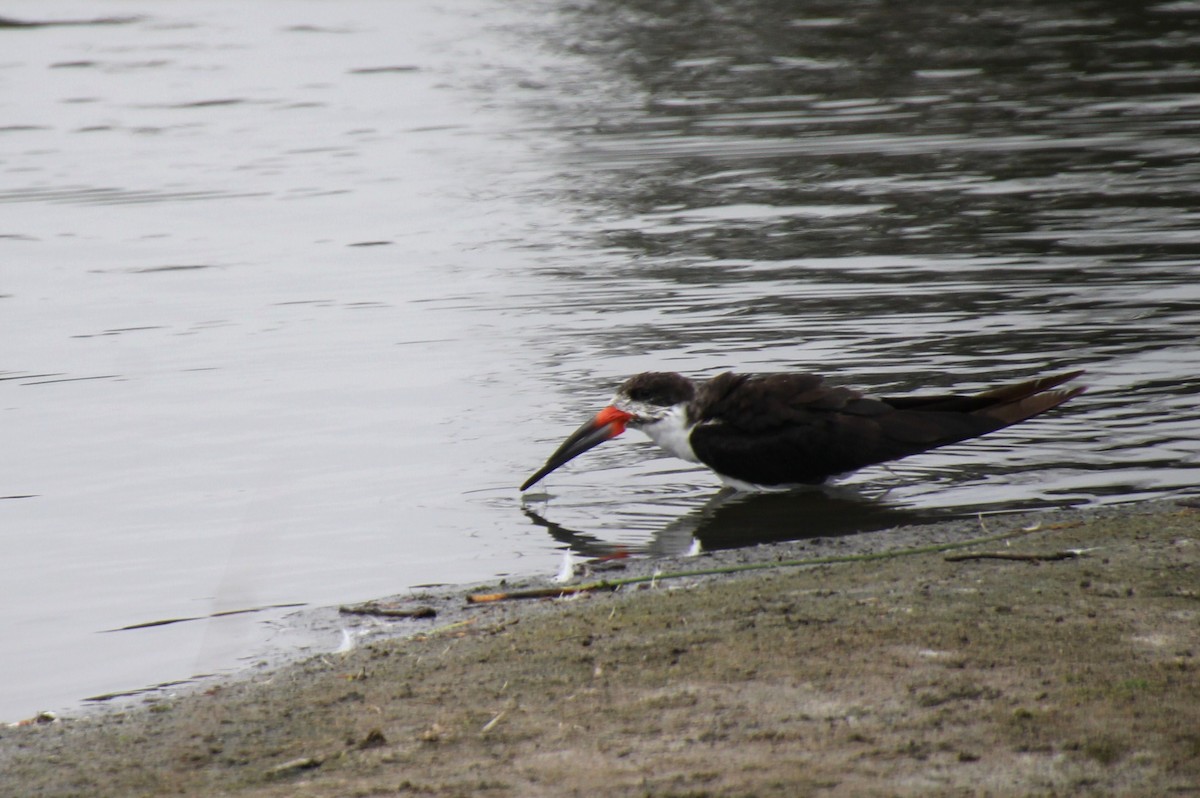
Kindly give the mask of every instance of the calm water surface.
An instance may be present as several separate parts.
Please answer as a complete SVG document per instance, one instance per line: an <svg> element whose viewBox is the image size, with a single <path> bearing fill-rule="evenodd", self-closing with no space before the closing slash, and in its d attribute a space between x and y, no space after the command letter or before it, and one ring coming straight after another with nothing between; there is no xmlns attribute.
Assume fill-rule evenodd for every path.
<svg viewBox="0 0 1200 798"><path fill-rule="evenodd" d="M105 3L103 23L0 28L0 569L0 719L237 665L283 634L288 608L118 632L118 627L271 605L337 603L401 592L414 585L554 570L563 547L596 554L617 546L658 551L870 530L945 515L1140 499L1188 492L1200 476L1200 4L1052 3L928 4L917 13L875 3L662 3L289 2L208 3ZM809 369L884 392L977 387L1050 369L1087 368L1090 391L1062 412L974 443L859 473L837 492L731 499L708 473L662 457L633 434L586 455L522 499L514 488L629 372ZM95 22L95 4L61 2L20 20Z"/></svg>

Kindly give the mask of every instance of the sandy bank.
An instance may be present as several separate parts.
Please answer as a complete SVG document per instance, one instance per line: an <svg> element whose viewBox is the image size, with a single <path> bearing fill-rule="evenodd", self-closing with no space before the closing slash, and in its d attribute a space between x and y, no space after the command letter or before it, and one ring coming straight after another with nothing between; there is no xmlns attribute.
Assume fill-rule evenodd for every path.
<svg viewBox="0 0 1200 798"><path fill-rule="evenodd" d="M425 629L419 637L376 639L346 654L332 654L138 706L40 726L0 729L0 794L18 796L714 795L1198 794L1200 782L1200 510L1173 502L993 519L988 534L1012 532L1011 539L945 552L673 580L565 600L464 607L462 593L425 596L441 613L428 621L360 619L361 624ZM663 564L667 570L706 568L721 564L897 550L982 536L979 527L959 522L832 540L783 545ZM961 559L980 553L1031 556L1027 559Z"/></svg>

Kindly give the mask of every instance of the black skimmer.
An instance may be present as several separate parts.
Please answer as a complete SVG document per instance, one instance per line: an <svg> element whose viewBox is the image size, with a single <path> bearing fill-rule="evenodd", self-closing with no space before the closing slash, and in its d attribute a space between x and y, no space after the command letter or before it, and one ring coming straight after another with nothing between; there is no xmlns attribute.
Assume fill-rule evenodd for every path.
<svg viewBox="0 0 1200 798"><path fill-rule="evenodd" d="M869 465L895 460L999 430L1050 410L1085 391L1083 387L1054 389L1084 372L1074 371L1008 385L972 395L949 394L875 398L849 388L827 385L821 376L803 373L735 374L729 371L699 384L676 373L648 372L633 376L620 386L610 405L570 435L544 466L521 485L522 492L576 456L624 432L627 427L639 429L670 455L709 467L726 483L740 490L776 490L818 484Z"/></svg>

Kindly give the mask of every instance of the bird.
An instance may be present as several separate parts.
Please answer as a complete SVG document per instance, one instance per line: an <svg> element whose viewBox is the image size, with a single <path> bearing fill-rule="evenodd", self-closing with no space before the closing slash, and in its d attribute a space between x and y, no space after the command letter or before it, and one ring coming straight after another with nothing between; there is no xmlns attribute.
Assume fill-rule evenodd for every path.
<svg viewBox="0 0 1200 798"><path fill-rule="evenodd" d="M540 469L519 486L523 492L566 463L630 428L640 430L671 456L709 467L725 484L742 491L784 490L817 485L867 466L888 462L991 433L1049 411L1086 391L1085 386L1059 387L1085 373L1078 370L1031 379L972 394L941 394L874 397L854 389L830 384L818 374L782 372L747 374L725 372L699 382L674 372L645 372L632 376L619 386L611 402L569 436Z"/></svg>

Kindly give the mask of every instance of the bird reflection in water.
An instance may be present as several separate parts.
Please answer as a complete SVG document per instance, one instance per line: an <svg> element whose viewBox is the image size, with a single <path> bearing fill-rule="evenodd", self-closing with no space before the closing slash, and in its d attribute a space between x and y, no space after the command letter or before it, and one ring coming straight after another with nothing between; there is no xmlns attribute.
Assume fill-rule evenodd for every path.
<svg viewBox="0 0 1200 798"><path fill-rule="evenodd" d="M613 543L591 533L570 528L546 518L527 504L521 508L533 523L546 529L553 538L581 556L597 559L608 559L625 555L659 557L682 556L693 550L696 543L705 551L753 546L757 544L844 536L942 520L947 516L891 505L882 499L867 497L847 485L813 490L775 493L749 493L726 489L717 493L702 506L669 523L653 534L650 540L642 544Z"/></svg>

